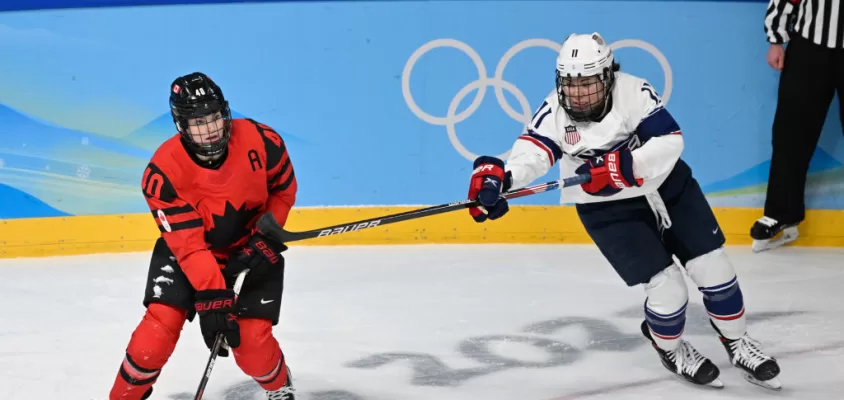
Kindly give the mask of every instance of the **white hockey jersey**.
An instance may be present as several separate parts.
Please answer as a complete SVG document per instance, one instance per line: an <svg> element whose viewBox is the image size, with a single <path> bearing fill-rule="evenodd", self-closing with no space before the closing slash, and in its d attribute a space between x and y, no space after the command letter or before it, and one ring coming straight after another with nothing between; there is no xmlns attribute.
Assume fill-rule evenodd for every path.
<svg viewBox="0 0 844 400"><path fill-rule="evenodd" d="M562 189L564 202L580 203L603 202L646 195L657 190L671 171L682 153L684 145L679 126L663 106L661 98L646 80L623 72L616 72L615 86L612 91L612 108L600 122L573 122L559 105L556 92L552 92L544 101L512 148L505 167L512 175L512 189L524 187L547 173L554 164L559 161L563 177L573 177L577 168L587 160L627 146L632 150L634 176L644 180L642 187L625 188L613 196L595 196L587 193L578 185Z"/></svg>

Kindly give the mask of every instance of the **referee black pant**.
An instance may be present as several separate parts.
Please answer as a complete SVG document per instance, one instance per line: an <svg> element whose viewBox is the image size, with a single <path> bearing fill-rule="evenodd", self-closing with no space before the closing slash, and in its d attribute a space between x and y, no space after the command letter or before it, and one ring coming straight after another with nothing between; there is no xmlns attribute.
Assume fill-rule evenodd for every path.
<svg viewBox="0 0 844 400"><path fill-rule="evenodd" d="M773 149L764 215L786 224L801 222L805 216L805 189L808 169L836 90L839 96L841 125L844 131L844 49L833 49L821 46L794 34L786 48L784 66L779 80L778 100L774 119L772 145Z"/></svg>

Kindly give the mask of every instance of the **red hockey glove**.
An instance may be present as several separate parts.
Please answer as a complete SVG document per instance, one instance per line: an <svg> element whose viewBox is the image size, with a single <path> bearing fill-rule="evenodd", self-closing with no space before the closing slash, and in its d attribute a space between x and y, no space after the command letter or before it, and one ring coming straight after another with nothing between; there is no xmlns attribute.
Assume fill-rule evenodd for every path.
<svg viewBox="0 0 844 400"><path fill-rule="evenodd" d="M475 160L473 166L474 170L471 178L468 199L472 200L477 199L482 204L488 213L484 213L479 207L474 207L469 209L470 214L476 222L483 222L488 219L493 220L501 217L509 211L509 207L506 200L499 197L501 193L509 190L511 184L511 174L504 172L504 162L498 158L487 156L481 156Z"/></svg>
<svg viewBox="0 0 844 400"><path fill-rule="evenodd" d="M201 333L208 348L212 349L217 333L223 333L230 348L237 348L240 344L240 331L236 316L237 311L233 289L221 289L197 291L195 295L195 309L199 317ZM218 354L221 357L228 357L228 351L222 346Z"/></svg>
<svg viewBox="0 0 844 400"><path fill-rule="evenodd" d="M635 178L632 167L633 159L632 155L629 149L625 149L608 153L602 156L594 158L586 162L576 169L576 174L582 174L589 173L592 177L591 182L580 185L586 193L598 196L610 196L615 194L628 187L640 187L644 180Z"/></svg>

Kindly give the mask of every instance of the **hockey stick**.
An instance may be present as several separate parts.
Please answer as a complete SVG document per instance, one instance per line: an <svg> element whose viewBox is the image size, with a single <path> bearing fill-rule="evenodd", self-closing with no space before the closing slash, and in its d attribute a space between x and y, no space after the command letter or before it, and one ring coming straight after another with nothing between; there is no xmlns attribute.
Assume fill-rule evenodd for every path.
<svg viewBox="0 0 844 400"><path fill-rule="evenodd" d="M388 215L306 231L296 232L290 232L281 227L274 218L269 215L262 216L256 223L257 228L263 233L274 239L284 243L295 241L356 231L363 229L450 212L457 210L480 206L478 201L468 199L451 203L438 205L400 213ZM587 183L591 180L591 175L585 174L514 190L502 194L501 197L507 199L513 199L553 190L563 187L567 187Z"/></svg>
<svg viewBox="0 0 844 400"><path fill-rule="evenodd" d="M221 332L216 335L215 341L211 349L211 352L202 378L194 398L194 400L200 400L204 393L205 388L210 377L218 353L223 345L224 336ZM250 270L246 269L238 275L234 284L233 289L236 301L247 273Z"/></svg>

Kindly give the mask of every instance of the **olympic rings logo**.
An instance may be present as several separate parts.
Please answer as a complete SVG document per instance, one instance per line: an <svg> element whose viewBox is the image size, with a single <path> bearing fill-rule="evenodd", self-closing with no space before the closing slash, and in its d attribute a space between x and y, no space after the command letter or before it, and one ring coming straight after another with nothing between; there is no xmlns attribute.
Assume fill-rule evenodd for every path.
<svg viewBox="0 0 844 400"><path fill-rule="evenodd" d="M524 125L528 124L533 112L528 100L518 87L502 78L509 61L523 50L534 47L546 47L558 54L561 44L548 39L527 39L516 44L507 51L498 62L493 76L489 78L483 61L477 52L467 44L455 39L442 38L427 42L412 53L405 65L402 74L402 94L410 110L420 119L432 125L445 126L450 142L461 155L472 162L478 156L467 149L460 141L456 133L456 125L470 117L480 106L485 96L488 85L492 86L497 100L500 106L510 118ZM457 92L450 102L445 116L437 116L427 113L417 105L411 93L410 86L411 74L416 63L421 57L430 51L442 47L449 47L460 50L468 56L476 66L479 78L469 83ZM627 47L639 48L653 55L661 66L664 74L664 88L662 96L663 103L667 104L673 87L673 73L666 57L653 45L644 41L635 39L623 39L610 44L613 51ZM457 108L461 101L473 90L478 90L470 105L463 111L458 113ZM517 99L521 112L513 109L504 96L504 89ZM506 158L509 154L509 150L497 157Z"/></svg>

